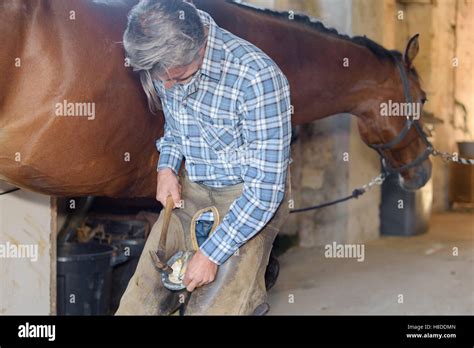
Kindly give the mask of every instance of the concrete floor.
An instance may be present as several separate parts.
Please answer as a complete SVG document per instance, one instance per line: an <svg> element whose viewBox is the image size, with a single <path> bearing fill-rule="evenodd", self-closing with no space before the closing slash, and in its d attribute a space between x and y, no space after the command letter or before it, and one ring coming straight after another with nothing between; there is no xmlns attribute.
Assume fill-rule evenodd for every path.
<svg viewBox="0 0 474 348"><path fill-rule="evenodd" d="M450 212L433 216L430 222L431 226L428 233L414 237L384 237L365 244L365 260L359 263L356 259L340 258L324 258L324 247L307 249L294 247L278 258L281 266L279 279L274 287L269 291L270 315L301 314L336 315L345 314L350 315L427 314L474 314L474 212L456 213ZM458 247L459 255L453 256L453 247ZM399 303L399 294L403 294L403 303Z"/></svg>

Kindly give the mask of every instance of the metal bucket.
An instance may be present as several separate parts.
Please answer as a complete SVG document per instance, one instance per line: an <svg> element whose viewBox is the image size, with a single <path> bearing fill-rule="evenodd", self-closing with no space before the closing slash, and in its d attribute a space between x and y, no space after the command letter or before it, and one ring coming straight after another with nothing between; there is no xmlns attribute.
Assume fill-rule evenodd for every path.
<svg viewBox="0 0 474 348"><path fill-rule="evenodd" d="M470 141L472 142L459 142L457 143L459 150L459 155L462 157L474 158L474 142Z"/></svg>

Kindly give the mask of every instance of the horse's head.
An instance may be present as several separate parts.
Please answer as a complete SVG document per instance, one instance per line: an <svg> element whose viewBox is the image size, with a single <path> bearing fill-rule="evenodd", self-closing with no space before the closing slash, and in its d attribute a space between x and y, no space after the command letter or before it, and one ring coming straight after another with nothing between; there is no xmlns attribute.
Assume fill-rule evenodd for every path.
<svg viewBox="0 0 474 348"><path fill-rule="evenodd" d="M421 89L418 76L412 64L419 50L418 34L410 39L403 55L398 52L393 52L393 59L390 63L391 67L388 71L392 72L377 89L377 96L370 100L370 110L365 116L359 118L359 129L364 141L381 155L386 171L399 174L401 187L406 190L416 190L425 185L431 176L431 164L429 157L431 150L431 145L423 131L421 119L422 109L426 99L425 92Z"/></svg>

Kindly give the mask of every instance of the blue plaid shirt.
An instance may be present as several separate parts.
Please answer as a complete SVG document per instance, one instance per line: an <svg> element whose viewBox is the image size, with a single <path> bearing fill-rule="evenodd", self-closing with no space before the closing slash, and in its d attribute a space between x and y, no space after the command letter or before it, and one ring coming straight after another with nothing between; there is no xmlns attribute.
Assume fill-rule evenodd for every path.
<svg viewBox="0 0 474 348"><path fill-rule="evenodd" d="M290 91L287 79L275 63L257 47L217 26L208 13L198 10L203 24L208 27L207 47L203 63L197 74L186 84L176 84L170 89L165 89L161 81L154 81L155 88L162 102L165 119L164 136L156 141L157 148L160 153L157 169L171 168L177 175L183 158L186 158L185 165L190 180L214 187L221 187L244 182L243 192L232 204L213 234L199 248L213 262L220 265L236 252L238 248L261 230L273 216L283 199L288 165L290 161L291 115Z"/></svg>

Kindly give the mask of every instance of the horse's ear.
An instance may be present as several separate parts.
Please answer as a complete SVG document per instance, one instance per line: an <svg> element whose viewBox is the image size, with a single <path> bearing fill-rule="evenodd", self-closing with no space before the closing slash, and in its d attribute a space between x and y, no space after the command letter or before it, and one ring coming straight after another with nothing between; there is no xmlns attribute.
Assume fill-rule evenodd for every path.
<svg viewBox="0 0 474 348"><path fill-rule="evenodd" d="M419 35L418 33L411 37L410 39L405 50L403 59L405 64L406 64L407 68L411 68L414 60L419 51L419 44L418 39Z"/></svg>

